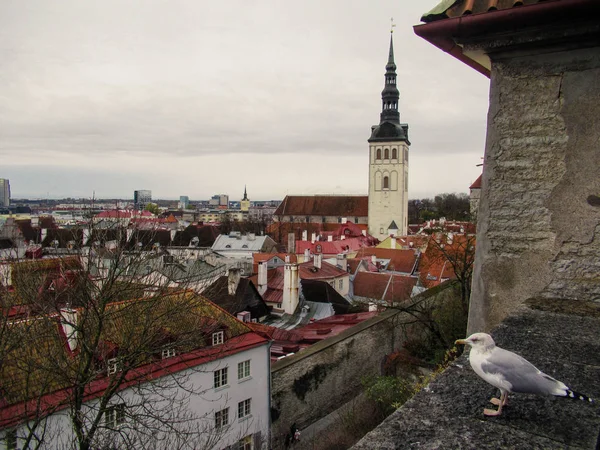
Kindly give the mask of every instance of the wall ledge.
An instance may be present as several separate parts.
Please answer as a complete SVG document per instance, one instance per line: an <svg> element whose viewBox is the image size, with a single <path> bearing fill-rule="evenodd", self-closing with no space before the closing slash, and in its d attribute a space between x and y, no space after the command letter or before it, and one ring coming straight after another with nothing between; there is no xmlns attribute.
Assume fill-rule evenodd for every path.
<svg viewBox="0 0 600 450"><path fill-rule="evenodd" d="M600 316L524 308L518 313L508 318L491 333L499 346L519 353L546 373L562 381L573 389L597 399L594 405L563 398L516 394L510 395L510 403L500 417L484 417L482 412L490 397L497 396L497 390L482 380L471 370L466 353L457 359L449 368L355 445L352 449L442 449L557 448L600 449L600 416L598 412L600 391Z"/></svg>

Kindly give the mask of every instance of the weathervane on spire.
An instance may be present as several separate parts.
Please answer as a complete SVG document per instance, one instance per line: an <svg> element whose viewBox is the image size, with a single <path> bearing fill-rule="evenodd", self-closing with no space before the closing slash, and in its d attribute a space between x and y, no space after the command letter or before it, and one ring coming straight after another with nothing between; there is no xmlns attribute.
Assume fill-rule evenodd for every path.
<svg viewBox="0 0 600 450"><path fill-rule="evenodd" d="M390 33L393 33L393 28L396 27L396 23L395 25L394 22L393 16L390 20L391 22L391 26Z"/></svg>

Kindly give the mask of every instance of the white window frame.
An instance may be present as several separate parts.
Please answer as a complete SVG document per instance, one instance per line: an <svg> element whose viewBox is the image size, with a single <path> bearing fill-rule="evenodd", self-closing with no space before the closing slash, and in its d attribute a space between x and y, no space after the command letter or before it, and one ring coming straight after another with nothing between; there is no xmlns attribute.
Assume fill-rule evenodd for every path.
<svg viewBox="0 0 600 450"><path fill-rule="evenodd" d="M15 429L10 429L5 432L2 442L7 450L16 450L18 447L18 437L17 430Z"/></svg>
<svg viewBox="0 0 600 450"><path fill-rule="evenodd" d="M247 436L246 436L238 441L237 446L237 450L254 450L254 442L253 435L251 434Z"/></svg>
<svg viewBox="0 0 600 450"><path fill-rule="evenodd" d="M121 361L117 358L109 358L107 361L107 373L109 376L121 371L122 369Z"/></svg>
<svg viewBox="0 0 600 450"><path fill-rule="evenodd" d="M106 428L117 428L125 423L126 411L126 407L125 403L121 403L109 407L105 410L104 415L104 420Z"/></svg>
<svg viewBox="0 0 600 450"><path fill-rule="evenodd" d="M219 430L229 425L229 407L227 407L222 410L216 411L214 415L215 421L215 429Z"/></svg>
<svg viewBox="0 0 600 450"><path fill-rule="evenodd" d="M238 403L238 418L239 420L243 420L251 416L251 398L242 401Z"/></svg>
<svg viewBox="0 0 600 450"><path fill-rule="evenodd" d="M175 348L171 347L167 348L162 349L161 356L163 360L166 359L176 356L176 352Z"/></svg>
<svg viewBox="0 0 600 450"><path fill-rule="evenodd" d="M224 367L224 368L216 370L213 373L213 387L216 389L224 387L228 385L228 367Z"/></svg>
<svg viewBox="0 0 600 450"><path fill-rule="evenodd" d="M221 344L223 344L224 340L224 333L223 331L219 331L212 334L212 344L213 346Z"/></svg>
<svg viewBox="0 0 600 450"><path fill-rule="evenodd" d="M251 375L251 360L246 360L239 363L238 364L238 380L248 379Z"/></svg>

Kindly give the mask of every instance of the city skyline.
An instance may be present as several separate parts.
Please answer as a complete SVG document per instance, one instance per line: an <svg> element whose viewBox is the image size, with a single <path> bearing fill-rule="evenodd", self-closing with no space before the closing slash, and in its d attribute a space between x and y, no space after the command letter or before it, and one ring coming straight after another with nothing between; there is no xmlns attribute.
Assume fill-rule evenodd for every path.
<svg viewBox="0 0 600 450"><path fill-rule="evenodd" d="M0 35L5 45L0 51L6 66L1 76L4 98L0 108L0 157L3 162L0 177L10 179L14 198L56 198L71 197L128 198L136 189L151 189L156 198L175 199L182 195L203 199L224 191L237 200L247 184L249 199L277 199L289 195L340 194L356 195L368 193L368 140L371 125L378 123L389 40L390 19L393 15L401 120L410 124L409 198L422 198L445 192L465 192L481 171L480 164L484 149L489 80L443 54L413 34L412 27L438 1L416 2L397 0L368 5L361 2L306 2L301 5L269 2L215 4L202 2L145 3L143 10L129 2L78 3L4 2L0 7Z"/></svg>

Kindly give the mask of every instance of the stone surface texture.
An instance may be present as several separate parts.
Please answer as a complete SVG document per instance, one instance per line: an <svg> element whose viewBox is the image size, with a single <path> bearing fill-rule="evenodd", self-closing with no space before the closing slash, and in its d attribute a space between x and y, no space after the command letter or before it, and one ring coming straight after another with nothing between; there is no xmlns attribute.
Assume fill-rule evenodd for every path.
<svg viewBox="0 0 600 450"><path fill-rule="evenodd" d="M527 299L539 297L571 299L600 302L600 208L596 199L600 199L600 50L598 43L600 26L573 28L554 26L551 32L540 30L496 38L490 37L473 45L486 51L492 60L490 103L481 197L478 215L477 245L469 326L469 332L490 330Z"/></svg>
<svg viewBox="0 0 600 450"><path fill-rule="evenodd" d="M374 449L599 449L600 401L592 405L582 401L555 397L545 397L522 394L510 394L508 405L500 417L485 417L482 413L485 407L496 408L488 403L489 398L499 395L497 390L478 377L468 364L468 350L438 377L354 446L355 450ZM546 373L562 381L575 390L600 400L600 308L585 316L528 309L523 308L520 313L508 318L492 332L497 345L520 354Z"/></svg>

